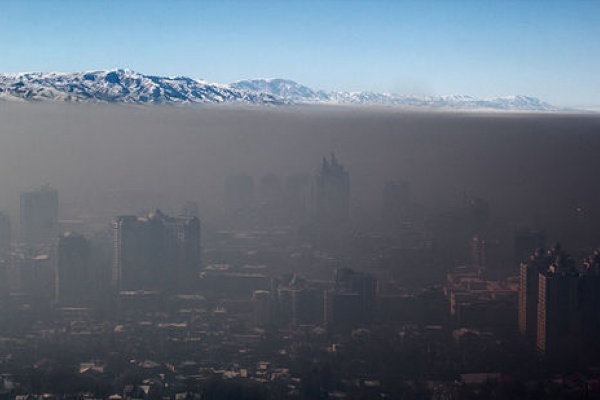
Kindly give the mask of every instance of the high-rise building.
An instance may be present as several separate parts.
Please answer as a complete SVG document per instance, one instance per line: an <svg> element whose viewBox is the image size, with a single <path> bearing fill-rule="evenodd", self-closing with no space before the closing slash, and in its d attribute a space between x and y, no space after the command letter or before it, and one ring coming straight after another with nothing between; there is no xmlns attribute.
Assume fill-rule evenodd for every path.
<svg viewBox="0 0 600 400"><path fill-rule="evenodd" d="M318 222L324 226L329 226L337 224L342 224L348 221L350 212L350 185L349 174L343 165L339 163L333 154L329 159L323 158L322 162L316 177L315 190L315 215Z"/></svg>
<svg viewBox="0 0 600 400"><path fill-rule="evenodd" d="M119 216L113 222L113 256L112 277L113 285L120 290L145 290L192 291L201 265L200 222L197 218L179 218L169 217L158 210L144 218L133 216Z"/></svg>
<svg viewBox="0 0 600 400"><path fill-rule="evenodd" d="M56 267L57 277L56 281L57 291L56 295L58 304L64 307L74 307L87 306L91 305L94 292L93 286L94 282L91 267L91 257L90 244L84 236L78 234L68 233L63 233L59 239L57 249L57 263Z"/></svg>
<svg viewBox="0 0 600 400"><path fill-rule="evenodd" d="M528 338L531 343L535 343L537 339L537 319L538 307L539 285L539 273L548 269L556 257L556 250L553 249L547 252L542 249L538 249L530 258L528 262L520 263L519 278L518 307L518 323L519 331Z"/></svg>
<svg viewBox="0 0 600 400"><path fill-rule="evenodd" d="M575 358L593 355L597 355L600 348L597 338L600 328L600 255L596 253L586 260L582 268L577 268L573 259L568 256L558 257L548 269L539 273L539 289L537 331L537 349L541 353L554 358Z"/></svg>
<svg viewBox="0 0 600 400"><path fill-rule="evenodd" d="M541 353L554 356L561 355L575 355L580 345L581 336L582 306L579 296L580 288L579 289L580 279L573 260L559 258L548 269L539 273L537 323L537 336L536 344L537 350Z"/></svg>
<svg viewBox="0 0 600 400"><path fill-rule="evenodd" d="M537 251L528 263L521 264L521 270L519 294L519 329L536 347L540 353L552 358L561 359L569 359L598 353L600 346L597 342L597 336L600 329L600 270L600 253L596 252L584 262L583 267L578 268L573 258L557 245L548 252Z"/></svg>
<svg viewBox="0 0 600 400"><path fill-rule="evenodd" d="M58 192L47 185L37 190L22 193L20 197L20 237L22 242L31 245L36 245L50 242L54 238L57 233L58 227Z"/></svg>

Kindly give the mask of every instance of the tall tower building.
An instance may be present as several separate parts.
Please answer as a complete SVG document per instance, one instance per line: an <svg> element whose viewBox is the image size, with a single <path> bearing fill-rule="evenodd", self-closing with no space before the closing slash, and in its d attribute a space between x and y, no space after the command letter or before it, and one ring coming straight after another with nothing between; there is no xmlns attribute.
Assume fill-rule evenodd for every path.
<svg viewBox="0 0 600 400"><path fill-rule="evenodd" d="M35 245L49 242L54 238L58 230L58 192L47 185L37 190L22 193L20 197L20 237L22 242L31 245Z"/></svg>
<svg viewBox="0 0 600 400"><path fill-rule="evenodd" d="M120 290L127 289L135 289L143 287L143 282L139 282L135 277L144 277L144 272L145 258L146 254L144 221L137 216L119 216L112 222L113 236L113 255L111 280L116 289Z"/></svg>
<svg viewBox="0 0 600 400"><path fill-rule="evenodd" d="M178 271L176 270L174 286L180 291L190 292L194 290L196 278L202 266L201 245L201 225L200 220L196 217L190 218L175 218L170 220L170 231L175 233L176 243L176 253L175 258Z"/></svg>
<svg viewBox="0 0 600 400"><path fill-rule="evenodd" d="M57 249L57 277L56 281L57 291L57 298L59 305L71 307L87 305L91 304L93 292L93 281L90 258L90 245L87 239L81 235L69 233L65 233L60 236Z"/></svg>
<svg viewBox="0 0 600 400"><path fill-rule="evenodd" d="M318 222L326 226L333 224L341 224L347 222L349 218L350 208L350 185L349 174L342 164L339 163L333 154L329 159L323 158L322 162L316 177L315 194L315 215Z"/></svg>

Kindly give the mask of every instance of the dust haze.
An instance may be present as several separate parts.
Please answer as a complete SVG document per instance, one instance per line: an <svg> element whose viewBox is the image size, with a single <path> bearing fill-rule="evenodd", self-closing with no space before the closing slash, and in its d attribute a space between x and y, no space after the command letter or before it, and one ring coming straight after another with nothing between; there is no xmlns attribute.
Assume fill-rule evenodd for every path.
<svg viewBox="0 0 600 400"><path fill-rule="evenodd" d="M573 208L584 207L593 221L598 216L595 200L600 192L595 176L600 166L600 118L586 115L413 113L382 109L294 107L267 108L197 107L192 108L91 105L22 104L0 103L0 186L0 204L14 216L18 211L18 194L47 183L59 190L61 203L102 212L136 213L141 210L102 210L102 198L110 191L129 190L145 194L150 206L174 209L186 201L196 201L200 206L202 217L208 220L219 211L226 176L245 173L256 178L269 174L285 177L294 174L314 175L322 157L334 153L344 163L351 176L351 206L356 215L374 214L381 201L383 186L388 180L402 180L409 183L411 198L430 207L446 207L459 202L466 192L489 201L493 215L527 225L540 216L567 217Z"/></svg>

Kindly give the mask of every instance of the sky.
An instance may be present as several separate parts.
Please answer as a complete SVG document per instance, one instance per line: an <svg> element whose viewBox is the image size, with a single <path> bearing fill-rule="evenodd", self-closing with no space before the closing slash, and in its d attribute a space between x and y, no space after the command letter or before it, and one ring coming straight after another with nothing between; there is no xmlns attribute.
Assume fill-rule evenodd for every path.
<svg viewBox="0 0 600 400"><path fill-rule="evenodd" d="M223 83L249 78L279 77L292 79L315 89L387 92L420 95L444 95L459 94L486 97L514 95L530 95L560 106L600 106L600 1L496 1L492 0L434 1L203 1L151 0L103 1L3 0L0 4L0 72L50 71L69 72L127 67L141 73L167 76L180 75Z"/></svg>

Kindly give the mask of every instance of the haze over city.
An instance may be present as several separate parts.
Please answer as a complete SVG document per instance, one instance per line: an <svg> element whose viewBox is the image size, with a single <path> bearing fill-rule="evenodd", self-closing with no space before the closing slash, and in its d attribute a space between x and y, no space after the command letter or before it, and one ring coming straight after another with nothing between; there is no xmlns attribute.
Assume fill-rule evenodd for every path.
<svg viewBox="0 0 600 400"><path fill-rule="evenodd" d="M270 1L242 2L134 1L5 1L0 12L0 301L0 398L9 400L434 399L571 399L600 397L600 203L599 41L600 2Z"/></svg>

